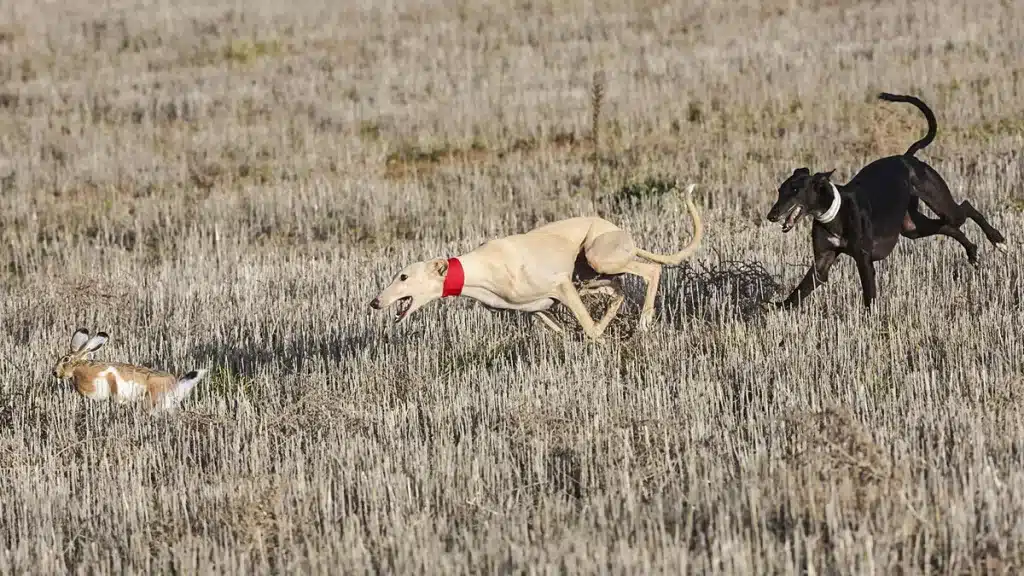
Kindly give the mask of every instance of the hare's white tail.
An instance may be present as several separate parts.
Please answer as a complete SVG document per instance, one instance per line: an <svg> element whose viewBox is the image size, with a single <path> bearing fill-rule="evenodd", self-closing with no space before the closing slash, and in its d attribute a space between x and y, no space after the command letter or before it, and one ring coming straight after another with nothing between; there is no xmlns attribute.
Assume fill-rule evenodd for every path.
<svg viewBox="0 0 1024 576"><path fill-rule="evenodd" d="M175 385L157 396L154 400L153 410L154 412L174 410L186 399L198 383L207 373L207 369L200 369L191 371L179 378Z"/></svg>

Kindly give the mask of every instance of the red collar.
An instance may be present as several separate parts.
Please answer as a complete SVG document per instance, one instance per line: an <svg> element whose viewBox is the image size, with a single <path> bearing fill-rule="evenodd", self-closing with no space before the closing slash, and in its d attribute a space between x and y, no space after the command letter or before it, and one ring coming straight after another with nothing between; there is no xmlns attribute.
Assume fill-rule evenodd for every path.
<svg viewBox="0 0 1024 576"><path fill-rule="evenodd" d="M465 277L463 267L460 261L456 257L447 259L448 267L443 286L442 298L450 296L457 296L461 294L464 284Z"/></svg>

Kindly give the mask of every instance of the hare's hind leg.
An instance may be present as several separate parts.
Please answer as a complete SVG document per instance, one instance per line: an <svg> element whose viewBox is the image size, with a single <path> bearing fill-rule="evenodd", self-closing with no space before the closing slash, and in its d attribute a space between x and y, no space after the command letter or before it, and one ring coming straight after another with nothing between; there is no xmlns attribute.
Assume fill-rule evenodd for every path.
<svg viewBox="0 0 1024 576"><path fill-rule="evenodd" d="M159 390L153 392L150 399L152 412L174 411L187 398L198 383L205 375L207 371L205 368L200 370L194 370L186 374L179 379L164 386Z"/></svg>

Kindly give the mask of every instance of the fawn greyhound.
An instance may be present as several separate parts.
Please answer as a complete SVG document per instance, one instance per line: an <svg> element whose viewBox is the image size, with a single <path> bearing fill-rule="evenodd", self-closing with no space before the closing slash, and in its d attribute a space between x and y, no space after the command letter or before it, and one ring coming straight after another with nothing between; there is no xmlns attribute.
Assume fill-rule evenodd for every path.
<svg viewBox="0 0 1024 576"><path fill-rule="evenodd" d="M636 246L630 234L604 219L596 217L577 217L549 223L526 233L492 240L457 258L435 259L414 263L403 269L394 279L369 305L376 310L397 305L395 320L400 322L414 311L433 300L449 296L466 295L491 308L517 310L534 313L548 328L560 333L563 329L545 312L557 302L565 304L578 320L587 336L598 340L624 301L620 276L627 273L642 277L646 282L646 293L640 316L640 326L645 329L654 315L654 302L663 265L677 265L696 252L703 235L703 225L692 199L693 183L687 188L685 201L694 224L693 236L688 245L673 255L662 255L642 250ZM613 298L602 318L595 323L579 295L593 292L610 294ZM574 281L584 283L579 291Z"/></svg>
<svg viewBox="0 0 1024 576"><path fill-rule="evenodd" d="M784 233L790 231L801 218L807 215L813 216L812 235L814 262L800 283L784 301L770 304L787 308L799 305L818 285L826 282L830 269L840 254L847 254L855 260L862 287L864 305L869 308L876 295L874 262L882 260L891 253L901 235L913 239L936 235L950 236L963 246L971 264L977 266L977 247L959 230L968 218L976 222L989 240L998 248L1005 249L1005 238L968 201L956 202L942 177L931 166L913 156L933 141L937 131L936 117L924 102L912 96L881 93L879 99L914 104L924 115L928 124L927 134L909 147L904 154L878 159L865 166L845 185L835 185L829 180L834 171L811 174L808 168L798 168L778 188L778 199L767 214L768 221L781 222ZM923 201L939 218L930 218L919 212L919 201Z"/></svg>

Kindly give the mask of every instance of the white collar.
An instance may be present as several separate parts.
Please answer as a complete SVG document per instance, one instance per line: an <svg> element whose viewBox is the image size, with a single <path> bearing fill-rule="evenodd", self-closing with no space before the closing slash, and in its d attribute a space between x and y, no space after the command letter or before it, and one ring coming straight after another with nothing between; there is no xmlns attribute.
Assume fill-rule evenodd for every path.
<svg viewBox="0 0 1024 576"><path fill-rule="evenodd" d="M816 221L826 224L834 220L838 214L842 203L840 195L835 185L831 182L829 182L833 196L832 202L829 208L821 214L815 217Z"/></svg>

